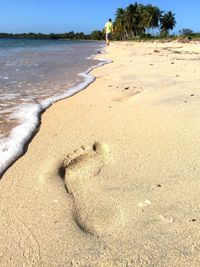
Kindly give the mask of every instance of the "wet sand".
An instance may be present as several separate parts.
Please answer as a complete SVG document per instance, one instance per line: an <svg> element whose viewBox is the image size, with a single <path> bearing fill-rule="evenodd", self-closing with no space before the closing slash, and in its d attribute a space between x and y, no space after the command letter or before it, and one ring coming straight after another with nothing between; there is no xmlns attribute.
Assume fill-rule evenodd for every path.
<svg viewBox="0 0 200 267"><path fill-rule="evenodd" d="M115 42L107 48L107 54L98 56L113 60L113 62L91 71L97 80L83 91L70 98L58 102L49 108L43 115L40 129L31 142L26 153L6 172L0 182L0 266L163 266L200 266L200 106L200 45L193 43L153 43Z"/></svg>

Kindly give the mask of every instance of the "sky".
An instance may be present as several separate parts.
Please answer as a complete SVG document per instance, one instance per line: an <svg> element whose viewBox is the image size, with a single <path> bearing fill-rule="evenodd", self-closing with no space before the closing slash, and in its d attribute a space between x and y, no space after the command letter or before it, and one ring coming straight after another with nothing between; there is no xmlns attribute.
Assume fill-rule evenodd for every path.
<svg viewBox="0 0 200 267"><path fill-rule="evenodd" d="M124 8L136 1L126 0L0 0L0 32L17 33L27 33L31 32L38 33L62 33L71 31L78 32L83 32L87 34L94 30L102 30L108 18L114 19L117 8ZM172 31L178 34L178 31L184 28L189 28L196 32L200 32L200 19L199 15L200 7L200 0L147 0L137 0L138 3L155 5L165 12L171 10L175 15L177 23L176 28Z"/></svg>

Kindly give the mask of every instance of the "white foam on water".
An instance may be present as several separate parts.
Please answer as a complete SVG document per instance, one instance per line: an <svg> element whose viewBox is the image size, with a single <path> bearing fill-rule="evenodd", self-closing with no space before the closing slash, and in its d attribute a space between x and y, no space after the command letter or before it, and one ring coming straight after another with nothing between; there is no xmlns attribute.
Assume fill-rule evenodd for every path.
<svg viewBox="0 0 200 267"><path fill-rule="evenodd" d="M95 77L90 74L92 70L105 64L111 63L113 61L102 59L98 59L100 63L90 68L86 71L77 75L81 76L85 79L82 83L70 88L67 88L66 92L61 95L48 98L41 103L36 102L35 104L30 104L28 105L24 104L18 107L18 109L12 115L12 117L18 119L21 123L12 130L8 138L0 139L0 175L24 152L24 148L25 144L29 141L39 123L40 123L39 119L39 115L52 104L59 100L72 96L77 93L84 89L95 80Z"/></svg>
<svg viewBox="0 0 200 267"><path fill-rule="evenodd" d="M9 94L1 95L1 100L11 100L16 99L16 95L17 96L20 94L16 94L12 93L14 94Z"/></svg>

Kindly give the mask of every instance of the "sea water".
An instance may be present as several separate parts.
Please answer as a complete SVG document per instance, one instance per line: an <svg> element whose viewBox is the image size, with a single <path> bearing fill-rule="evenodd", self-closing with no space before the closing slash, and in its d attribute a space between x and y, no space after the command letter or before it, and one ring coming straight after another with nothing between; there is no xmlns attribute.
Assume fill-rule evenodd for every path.
<svg viewBox="0 0 200 267"><path fill-rule="evenodd" d="M16 39L0 39L0 175L23 151L24 144L30 139L30 137L39 123L39 114L54 102L72 95L83 89L95 79L89 73L91 69L104 63L94 59L94 55L101 51L104 46L102 42L84 41L54 40L38 40Z"/></svg>

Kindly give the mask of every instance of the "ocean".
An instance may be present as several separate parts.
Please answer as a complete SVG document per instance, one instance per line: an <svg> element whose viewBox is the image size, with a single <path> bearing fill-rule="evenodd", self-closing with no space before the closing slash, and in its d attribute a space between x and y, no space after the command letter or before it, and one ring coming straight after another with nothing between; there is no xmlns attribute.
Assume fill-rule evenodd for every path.
<svg viewBox="0 0 200 267"><path fill-rule="evenodd" d="M49 40L9 39L0 39L0 174L18 157L23 153L24 144L29 140L39 123L39 114L53 103L61 99L66 98L74 94L83 89L95 79L89 73L92 69L105 63L105 61L94 59L94 55L101 52L104 47L104 43L100 42L90 41Z"/></svg>

